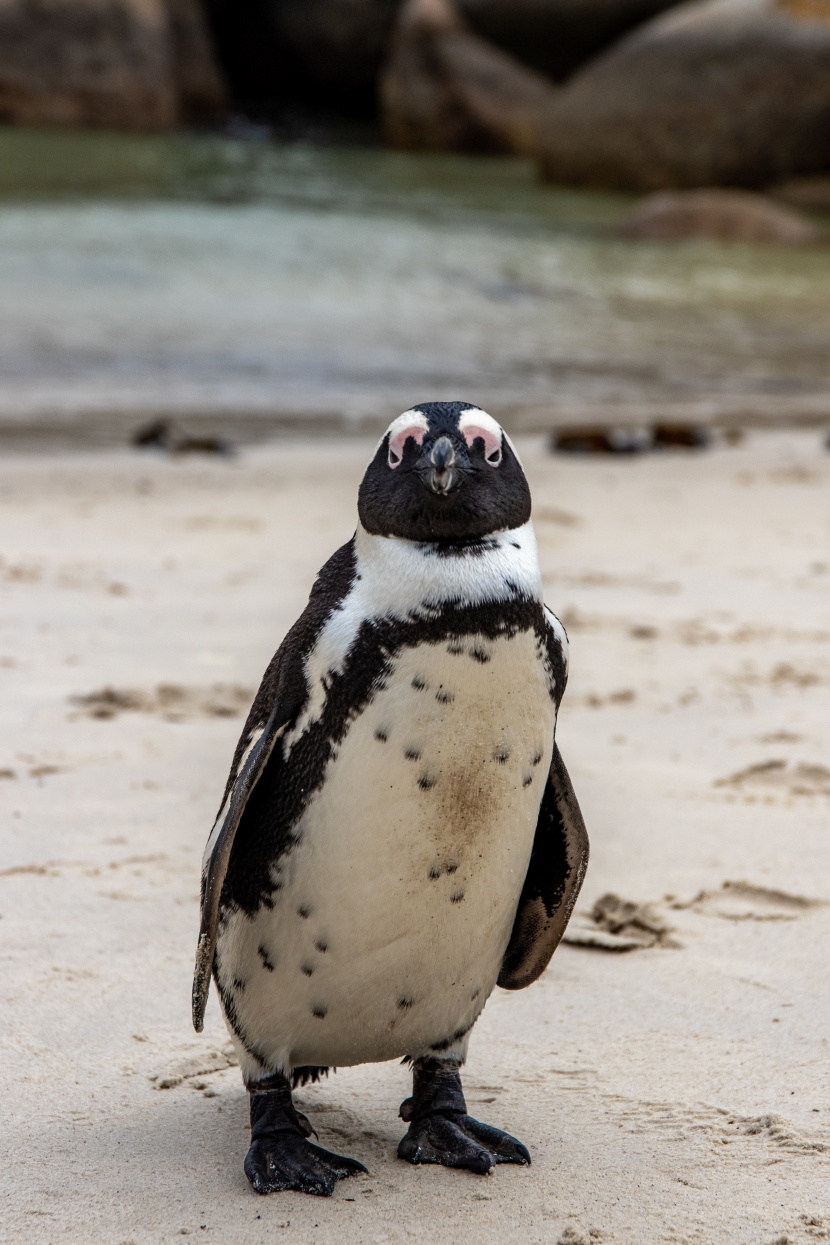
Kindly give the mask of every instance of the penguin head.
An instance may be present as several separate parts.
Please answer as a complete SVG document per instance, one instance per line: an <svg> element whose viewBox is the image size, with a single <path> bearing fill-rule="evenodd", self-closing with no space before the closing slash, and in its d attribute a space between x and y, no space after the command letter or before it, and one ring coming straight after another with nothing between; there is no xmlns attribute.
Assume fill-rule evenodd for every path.
<svg viewBox="0 0 830 1245"><path fill-rule="evenodd" d="M365 474L359 490L358 508L361 524L370 534L402 538L419 542L462 542L478 540L492 533L519 527L530 518L531 500L527 481L511 442L495 419L480 409L463 402L429 402L410 408L389 425Z"/></svg>

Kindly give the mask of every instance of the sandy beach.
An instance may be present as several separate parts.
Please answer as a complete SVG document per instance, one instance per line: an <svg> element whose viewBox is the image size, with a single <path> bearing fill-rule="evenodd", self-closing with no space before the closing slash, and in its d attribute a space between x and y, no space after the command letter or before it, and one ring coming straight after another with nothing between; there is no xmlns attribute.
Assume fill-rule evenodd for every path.
<svg viewBox="0 0 830 1245"><path fill-rule="evenodd" d="M0 721L0 915L3 1159L0 1240L141 1245L189 1236L231 1245L289 1240L340 1245L405 1241L585 1245L802 1245L830 1237L830 993L826 984L830 933L830 734L830 456L818 431L748 433L740 443L626 459L552 457L540 438L522 441L549 603L569 628L572 667L557 734L592 836L592 862L569 936L541 980L524 993L495 993L474 1033L464 1082L471 1113L516 1134L532 1149L533 1166L483 1177L396 1161L409 1074L396 1064L346 1069L297 1095L325 1146L356 1157L370 1169L325 1200L288 1193L256 1198L241 1171L247 1143L247 1101L214 996L201 1037L190 1026L190 983L197 926L200 859L245 711L269 657L304 603L317 568L354 531L356 491L371 441L287 441L243 450L228 460L120 451L5 456L0 466ZM595 905L611 892L638 907L604 919Z"/></svg>

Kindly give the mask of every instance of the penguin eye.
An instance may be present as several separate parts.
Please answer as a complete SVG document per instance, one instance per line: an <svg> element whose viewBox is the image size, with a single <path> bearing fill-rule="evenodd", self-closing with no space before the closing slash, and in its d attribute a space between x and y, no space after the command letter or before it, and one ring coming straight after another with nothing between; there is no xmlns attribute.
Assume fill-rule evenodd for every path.
<svg viewBox="0 0 830 1245"><path fill-rule="evenodd" d="M415 440L416 444L421 445L424 438L423 428L418 425L410 425L400 430L390 439L387 460L389 468L394 469L400 465L403 459L404 450L407 440L411 438Z"/></svg>
<svg viewBox="0 0 830 1245"><path fill-rule="evenodd" d="M463 428L463 435L468 447L472 449L476 440L481 440L483 444L485 461L492 467L499 467L503 457L502 446L502 438L489 428L472 425Z"/></svg>

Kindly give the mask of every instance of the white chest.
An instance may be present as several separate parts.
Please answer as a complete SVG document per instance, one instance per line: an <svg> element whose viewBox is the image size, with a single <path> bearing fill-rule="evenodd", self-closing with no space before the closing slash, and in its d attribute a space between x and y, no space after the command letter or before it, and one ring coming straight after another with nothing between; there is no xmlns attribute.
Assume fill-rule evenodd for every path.
<svg viewBox="0 0 830 1245"><path fill-rule="evenodd" d="M277 1065L347 1064L417 1053L472 1023L495 984L526 871L553 746L555 712L542 653L533 630L491 640L474 635L401 649L369 704L352 722L298 826L298 841L279 866L280 889L273 909L262 908L252 919L238 913L228 924L219 951L222 976L245 982L235 1004L244 1029Z"/></svg>

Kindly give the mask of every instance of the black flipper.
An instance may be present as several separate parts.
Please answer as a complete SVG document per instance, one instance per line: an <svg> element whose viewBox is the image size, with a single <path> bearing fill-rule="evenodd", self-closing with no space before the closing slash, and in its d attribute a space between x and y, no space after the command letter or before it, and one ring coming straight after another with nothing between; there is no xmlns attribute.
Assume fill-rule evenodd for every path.
<svg viewBox="0 0 830 1245"><path fill-rule="evenodd" d="M338 550L322 568L312 589L307 607L286 636L266 671L236 749L221 808L208 841L203 859L201 898L201 919L192 992L192 1017L196 1031L201 1032L214 961L220 902L236 835L252 792L263 773L279 738L296 719L308 697L304 662L325 623L348 592L354 573L354 540Z"/></svg>
<svg viewBox="0 0 830 1245"><path fill-rule="evenodd" d="M555 744L550 772L541 804L532 852L511 935L497 983L505 989L521 989L535 981L545 969L562 937L581 887L588 861L589 848L587 832L571 782L559 750Z"/></svg>
<svg viewBox="0 0 830 1245"><path fill-rule="evenodd" d="M231 782L207 845L203 861L201 897L201 917L192 994L192 1014L194 1027L198 1033L202 1030L215 953L220 899L236 834L249 797L287 723L286 717L278 702L272 710L265 725L250 751L235 780Z"/></svg>

